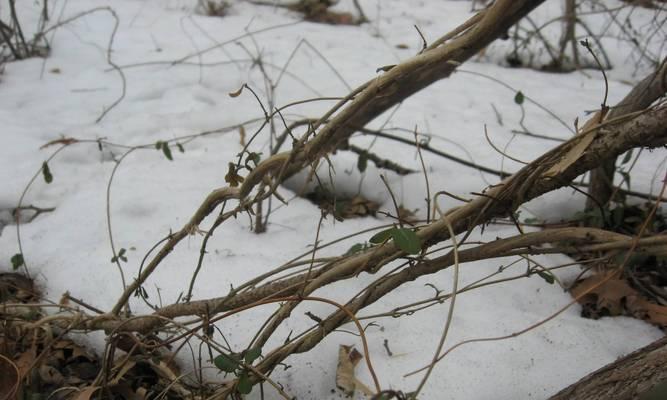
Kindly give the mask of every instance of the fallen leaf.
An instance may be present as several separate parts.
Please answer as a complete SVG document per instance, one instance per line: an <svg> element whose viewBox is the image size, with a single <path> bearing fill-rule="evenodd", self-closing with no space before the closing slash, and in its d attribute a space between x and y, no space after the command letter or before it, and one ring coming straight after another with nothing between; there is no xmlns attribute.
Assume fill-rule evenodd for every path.
<svg viewBox="0 0 667 400"><path fill-rule="evenodd" d="M49 365L43 364L38 369L39 376L43 382L53 385L60 386L64 382L64 378L62 374L55 368Z"/></svg>
<svg viewBox="0 0 667 400"><path fill-rule="evenodd" d="M603 316L612 316L625 315L645 320L662 328L667 328L667 307L649 301L623 279L612 278L600 285L611 273L595 274L580 281L571 291L572 296L578 298L583 307L582 314L587 317L596 318Z"/></svg>
<svg viewBox="0 0 667 400"><path fill-rule="evenodd" d="M346 396L353 396L356 388L354 370L360 358L353 353L359 353L352 346L340 345L339 348L338 363L336 373L336 386L343 391Z"/></svg>
<svg viewBox="0 0 667 400"><path fill-rule="evenodd" d="M90 400L90 399L93 395L100 387L96 386L88 386L78 393L74 400Z"/></svg>
<svg viewBox="0 0 667 400"><path fill-rule="evenodd" d="M636 296L636 291L632 288L623 280L616 278L610 279L603 284L598 286L602 281L608 278L609 273L597 274L582 280L571 290L572 297L579 298L579 302L584 306L583 314L592 318L598 318L602 316L613 316L622 315L624 309L623 304L628 296Z"/></svg>

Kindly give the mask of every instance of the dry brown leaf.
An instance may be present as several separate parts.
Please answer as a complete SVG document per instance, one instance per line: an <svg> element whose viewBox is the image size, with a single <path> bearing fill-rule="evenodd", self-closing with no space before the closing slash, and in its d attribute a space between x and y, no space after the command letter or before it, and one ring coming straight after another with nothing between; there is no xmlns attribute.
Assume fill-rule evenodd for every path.
<svg viewBox="0 0 667 400"><path fill-rule="evenodd" d="M168 363L164 360L160 360L156 363L150 360L150 364L153 369L158 375L162 379L166 381L169 385L171 391L178 393L181 397L188 397L190 392L181 384L179 382L180 376L179 378L180 371L176 364L172 362ZM166 359L169 355L169 354L163 355Z"/></svg>
<svg viewBox="0 0 667 400"><path fill-rule="evenodd" d="M127 400L142 400L143 398L136 393L129 384L125 383L120 384L116 385L110 387L111 391L115 394Z"/></svg>
<svg viewBox="0 0 667 400"><path fill-rule="evenodd" d="M56 386L60 386L65 380L62 374L57 369L49 365L41 364L38 369L39 376L43 382Z"/></svg>
<svg viewBox="0 0 667 400"><path fill-rule="evenodd" d="M606 279L612 272L604 274L597 274L580 281L571 291L572 297L580 297L579 301L584 308L584 312L592 316L611 315L609 316L626 315L645 320L663 328L667 327L667 307L650 302L624 280L617 278L611 278L603 284L597 287L596 286Z"/></svg>
<svg viewBox="0 0 667 400"><path fill-rule="evenodd" d="M133 368L136 364L136 362L132 360L128 360L122 364L112 380L108 381L110 385L115 385L119 384L121 379L124 377L127 372Z"/></svg>
<svg viewBox="0 0 667 400"><path fill-rule="evenodd" d="M353 396L356 388L355 380L354 369L359 360L358 356L352 354L359 352L351 346L341 345L339 347L338 362L336 374L336 386L348 396Z"/></svg>
<svg viewBox="0 0 667 400"><path fill-rule="evenodd" d="M579 132L580 137L578 142L563 155L558 162L543 174L544 177L551 177L559 175L580 158L596 136L597 132L594 128L599 125L602 118L600 110L590 118Z"/></svg>
<svg viewBox="0 0 667 400"><path fill-rule="evenodd" d="M79 141L78 139L66 137L61 137L63 138L53 140L48 142L41 146L40 145L40 149L43 149L56 144L69 145L76 143L80 142Z"/></svg>
<svg viewBox="0 0 667 400"><path fill-rule="evenodd" d="M245 129L243 125L242 124L239 128L240 144L243 147L247 146L246 145L246 133Z"/></svg>
<svg viewBox="0 0 667 400"><path fill-rule="evenodd" d="M637 292L623 280L616 278L610 279L600 286L596 287L598 285L608 277L612 272L604 274L597 274L580 281L571 291L572 296L577 298L583 295L578 301L585 307L593 307L593 310L600 312L605 309L609 315L622 315L624 310L623 304L628 296L636 296Z"/></svg>
<svg viewBox="0 0 667 400"><path fill-rule="evenodd" d="M345 204L341 213L344 218L349 218L372 215L375 215L379 208L379 204L371 200L366 199L360 196L356 196Z"/></svg>
<svg viewBox="0 0 667 400"><path fill-rule="evenodd" d="M80 391L73 400L90 400L91 398L94 394L100 387L96 386L89 386Z"/></svg>
<svg viewBox="0 0 667 400"><path fill-rule="evenodd" d="M30 371L30 369L33 364L36 357L36 352L35 348L31 347L30 349L20 354L19 358L15 362L19 372L19 374L22 378L26 376Z"/></svg>
<svg viewBox="0 0 667 400"><path fill-rule="evenodd" d="M628 311L634 316L638 318L644 319L662 328L667 328L667 307L649 302L649 301L641 297L636 297L628 300L627 305Z"/></svg>

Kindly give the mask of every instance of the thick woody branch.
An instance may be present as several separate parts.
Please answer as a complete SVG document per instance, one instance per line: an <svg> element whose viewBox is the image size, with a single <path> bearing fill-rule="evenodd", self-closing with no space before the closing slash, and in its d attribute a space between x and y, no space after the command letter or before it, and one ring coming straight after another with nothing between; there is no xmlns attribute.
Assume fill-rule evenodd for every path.
<svg viewBox="0 0 667 400"><path fill-rule="evenodd" d="M607 118L611 119L646 109L655 101L667 93L667 57L658 68L652 73L647 76L641 81L614 107L610 110ZM611 199L614 188L613 181L616 168L616 156L606 160L597 168L591 171L589 193L598 202L602 204L607 204ZM589 198L586 205L586 209L594 209L597 205Z"/></svg>
<svg viewBox="0 0 667 400"><path fill-rule="evenodd" d="M603 159L620 154L632 148L640 146L658 147L667 144L667 107L661 107L624 120L609 122L599 127L595 138L584 153L559 175L546 177L540 175L560 159L579 139L580 135L545 154L481 196L461 207L449 210L446 214L456 233L461 233L493 218L507 215L524 202L566 185L579 175L593 168ZM271 297L295 295L307 283L306 291L309 292L330 283L345 279L362 271L373 271L392 260L404 256L390 243L357 255L346 257L312 273L310 282L305 282L305 274L266 284L231 297L224 297L168 306L159 310L155 316L170 318L187 315L202 315L208 312L219 312L233 309ZM438 220L416 232L428 246L448 238L445 221ZM123 323L122 330L141 331L152 329L159 325L160 319L147 316ZM94 320L88 325L88 329L113 328L118 327L120 320Z"/></svg>
<svg viewBox="0 0 667 400"><path fill-rule="evenodd" d="M319 124L328 120L313 139L306 141L308 135L290 151L277 154L263 161L247 177L239 190L225 188L214 191L210 197L221 191L234 190L233 196L222 199L208 198L200 207L192 222L172 236L162 247L156 256L136 280L126 288L112 312L116 316L130 297L146 280L168 253L204 219L200 212L210 212L225 199L238 198L246 208L254 203L246 199L255 187L270 176L281 181L315 162L347 140L354 131L354 127L363 126L389 108L436 81L449 76L456 67L474 55L502 34L521 18L545 0L498 0L491 7L462 25L465 28L457 29L450 42L432 48L391 68L386 72L355 89L342 101L320 119ZM333 114L349 100L349 104L330 119ZM320 127L317 122L313 129Z"/></svg>

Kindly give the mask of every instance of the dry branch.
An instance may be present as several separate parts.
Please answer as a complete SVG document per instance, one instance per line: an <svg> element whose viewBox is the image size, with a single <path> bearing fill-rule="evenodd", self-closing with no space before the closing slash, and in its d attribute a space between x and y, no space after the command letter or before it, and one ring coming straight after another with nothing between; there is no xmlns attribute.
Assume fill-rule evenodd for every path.
<svg viewBox="0 0 667 400"><path fill-rule="evenodd" d="M614 107L608 112L608 119L616 118L625 115L645 109L667 92L667 57L657 69L642 80ZM601 166L591 171L590 186L588 191L589 195L602 205L607 204L611 199L614 189L613 182L616 166L616 157L602 161ZM594 209L596 205L591 198L587 200L586 209Z"/></svg>
<svg viewBox="0 0 667 400"><path fill-rule="evenodd" d="M248 206L273 194L247 199L253 189L271 175L279 182L313 163L346 141L358 126L363 126L389 108L436 81L450 75L456 67L471 57L501 35L522 17L545 0L498 0L494 5L473 17L459 29L455 29L456 34L445 35L446 38L453 37L450 42L434 47L390 69L381 75L355 89L315 123L309 133L288 152L276 154L260 163L246 178L239 191L232 197L239 199L242 204L235 211L240 212ZM127 287L111 313L118 315L130 296L137 291L164 258L187 235L197 227L189 223L170 238L138 278ZM223 201L207 199L199 208L198 214L203 210L210 212ZM349 104L324 125L313 139L307 141L308 137L346 103L351 100ZM197 224L204 219L192 218Z"/></svg>
<svg viewBox="0 0 667 400"><path fill-rule="evenodd" d="M580 136L575 137L543 155L513 175L464 206L449 210L446 214L457 234L469 230L494 218L505 216L512 212L521 204L543 194L564 186L581 174L597 166L601 160L618 155L632 148L640 146L657 147L667 144L667 107L661 107L634 116L608 122L597 127L597 132L594 139L582 156L557 176L545 177L541 175L562 157L569 149L577 144ZM213 314L247 305L267 298L294 295L304 289L305 275L299 275L269 283L235 295L168 306L160 309L154 316L137 317L125 322L107 316L89 321L85 325L87 329L116 329L120 326L126 331L144 331L153 329L164 322L163 318L174 318L179 316ZM355 275L362 271L374 271L383 265L404 255L391 242L382 246L354 256L343 257L312 273L304 293L309 293L323 286ZM448 239L446 223L439 219L416 232L427 246ZM374 287L373 301L409 280L399 281L394 278L393 284ZM208 208L202 206L197 215L203 216ZM188 225L191 229L199 218L194 218ZM221 197L211 196L218 202ZM344 322L344 315L338 324ZM358 308L350 306L355 312Z"/></svg>

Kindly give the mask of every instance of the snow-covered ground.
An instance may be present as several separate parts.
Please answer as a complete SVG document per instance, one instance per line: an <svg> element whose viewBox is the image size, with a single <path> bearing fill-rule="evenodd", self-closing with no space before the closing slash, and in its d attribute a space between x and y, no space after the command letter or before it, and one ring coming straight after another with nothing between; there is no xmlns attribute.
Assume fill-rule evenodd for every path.
<svg viewBox="0 0 667 400"><path fill-rule="evenodd" d="M123 99L97 123L97 119L122 95L123 79L107 62L107 50L116 21L109 9L100 9L50 32L51 56L8 63L0 79L0 121L2 125L0 160L0 218L17 205L25 186L58 146L39 147L62 136L92 141L70 146L48 162L54 181L47 185L39 174L22 203L55 209L20 227L26 266L53 302L66 291L98 308L109 311L122 291L121 277L111 257L107 219L107 188L114 166L128 148L108 145L99 151L96 139L131 147L232 126L264 116L254 97L247 92L236 98L228 96L247 81L264 102L267 95L261 73L250 59L260 56L274 82L300 41L307 41L292 58L273 96L277 106L308 98L342 95L375 75L377 68L404 60L420 50L421 40L413 25L418 25L427 40L434 40L470 16L470 2L371 0L360 2L371 22L360 26L333 26L300 21L299 15L280 8L236 2L224 18L195 15L195 0L52 0L52 23L98 7L111 6L119 21L109 56L122 70L127 88ZM662 336L660 331L640 321L625 318L581 319L576 305L554 320L522 336L504 341L471 344L458 349L436 366L421 399L543 399L590 372ZM132 281L146 252L170 231L180 229L211 190L225 185L227 166L241 149L238 128L182 142L185 153L172 146L173 162L152 147L131 152L119 164L110 187L109 217L116 247L128 249L123 267L126 280ZM521 165L498 154L487 144L483 128L486 123L491 140L513 157L529 161L556 143L511 133L520 127L521 109L514 101L515 92L485 77L461 72L428 88L371 123L372 128L406 128L394 133L410 139L414 128L431 135L431 146L489 167L515 172ZM228 221L212 236L194 295L197 300L224 295L230 287L269 270L311 248L321 213L310 201L293 197L298 182L279 189L290 204L274 210L266 234L252 234L247 217ZM470 292L459 296L446 348L465 339L511 334L548 316L572 300L562 288L535 276ZM430 362L447 315L448 302L401 318L377 318L367 331L373 363L383 387L410 392L421 377L403 375ZM547 108L570 126L602 102L605 84L598 70L558 74L498 66L509 44L500 44L460 69L499 79ZM343 396L333 390L339 344L361 345L359 338L341 330L329 336L312 352L288 358L289 369L278 368L272 377L299 399L334 399ZM384 172L400 204L425 214L425 184L421 173L403 177L376 169L371 163L363 176L356 169L357 155L341 151L333 157L337 190L374 199L390 212L394 205L379 177ZM185 238L145 285L152 301L170 304L186 290L200 253L201 235ZM468 196L498 179L424 152L432 192L442 190ZM609 73L609 104L615 104L648 70L645 64L635 71L635 57L628 44L608 36L603 42L615 68ZM447 292L452 287L452 272L448 270L405 285L359 314L371 315L434 296L428 282ZM581 209L585 199L570 190L562 190L526 204L520 218L561 219ZM245 347L272 309L266 306L224 320L218 325L239 351ZM525 126L534 132L563 139L573 135L563 124L532 103L525 102ZM370 227L392 222L384 217L335 221L330 216L322 225L319 239L325 242ZM657 191L652 180L666 154L664 150L643 154L633 171L632 190ZM297 332L314 324L303 312L324 316L333 310L328 305L308 304L299 307L266 347L280 344L291 330ZM371 146L374 152L407 167L421 169L415 148L379 139ZM463 265L461 286L481 278L514 260L500 259ZM315 293L342 302L372 281L366 274L357 281L334 284ZM16 226L8 225L0 233L0 271L11 270L9 259L18 252ZM322 115L334 102L320 101L289 107L283 115L290 120ZM562 14L561 1L549 0L532 15L539 22ZM513 228L493 225L469 240L487 240L514 234ZM34 3L18 3L25 27L35 26L38 14ZM340 255L364 236L322 249L317 256ZM256 140L250 150L268 154L269 138L267 133ZM537 257L543 265L552 266L570 261L566 256ZM649 24L653 12L634 9L637 25ZM581 271L577 266L557 273L566 282ZM591 16L591 26L602 30L607 22L604 16ZM374 142L372 137L354 136L352 143L364 147ZM499 277L521 274L526 266L520 262ZM370 384L370 375L362 362L358 368L359 379ZM139 300L131 299L133 312L151 311ZM354 11L351 1L342 0L336 9ZM179 357L187 372L191 367L189 353ZM100 334L87 338L94 347L103 344ZM457 205L451 199L441 200L441 209ZM266 388L266 399L280 396ZM248 136L259 123L247 124ZM207 230L212 221L209 217L200 228ZM393 356L389 356L383 344L386 339ZM662 52L659 42L650 51ZM212 371L210 379L223 379Z"/></svg>

